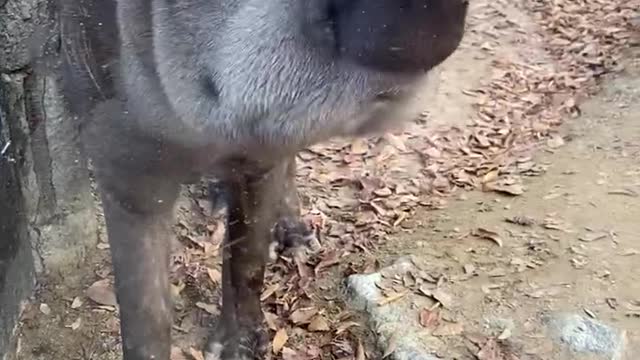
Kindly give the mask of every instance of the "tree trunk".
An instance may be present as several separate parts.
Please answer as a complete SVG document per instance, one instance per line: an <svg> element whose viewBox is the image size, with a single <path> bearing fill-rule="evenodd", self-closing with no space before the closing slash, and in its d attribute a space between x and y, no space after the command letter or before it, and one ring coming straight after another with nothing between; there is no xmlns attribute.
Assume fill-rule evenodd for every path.
<svg viewBox="0 0 640 360"><path fill-rule="evenodd" d="M86 250L95 245L97 238L97 219L86 160L79 143L78 126L66 112L59 91L56 67L34 67L30 54L34 31L56 28L53 3L46 0L0 0L0 359L9 352L11 336L19 315L20 304L28 298L38 275L43 275L73 281L69 275L83 263ZM57 32L53 31L43 38L54 59L59 48Z"/></svg>

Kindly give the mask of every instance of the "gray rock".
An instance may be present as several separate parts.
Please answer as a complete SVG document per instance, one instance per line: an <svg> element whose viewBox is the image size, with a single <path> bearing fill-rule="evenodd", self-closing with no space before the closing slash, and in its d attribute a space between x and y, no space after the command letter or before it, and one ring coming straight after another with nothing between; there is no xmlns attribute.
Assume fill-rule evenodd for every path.
<svg viewBox="0 0 640 360"><path fill-rule="evenodd" d="M419 305L420 299L415 299L409 304L405 301L398 301L382 306L378 305L379 300L383 297L376 283L382 280L382 273L402 273L412 268L413 264L407 259L403 259L377 273L362 275L353 275L347 278L347 299L352 307L367 314L371 328L376 330L378 345L383 352L390 348L394 349L387 359L398 360L439 360L432 354L443 345L441 340L428 334L418 323L416 310L411 305Z"/></svg>
<svg viewBox="0 0 640 360"><path fill-rule="evenodd" d="M619 330L587 317L581 315L568 313L552 314L547 319L547 324L550 332L556 341L563 343L572 351L576 353L591 354L598 355L604 359L611 360L620 360L624 359L626 340L626 332L623 330Z"/></svg>

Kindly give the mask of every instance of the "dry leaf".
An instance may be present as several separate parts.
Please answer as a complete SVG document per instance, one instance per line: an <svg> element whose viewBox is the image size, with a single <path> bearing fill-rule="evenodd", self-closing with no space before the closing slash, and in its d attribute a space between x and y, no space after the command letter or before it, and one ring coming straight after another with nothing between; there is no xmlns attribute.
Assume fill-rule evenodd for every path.
<svg viewBox="0 0 640 360"><path fill-rule="evenodd" d="M439 323L440 319L439 312L434 311L427 309L422 309L419 314L419 321L420 325L426 328L435 328Z"/></svg>
<svg viewBox="0 0 640 360"><path fill-rule="evenodd" d="M272 295L280 288L280 284L273 284L271 285L265 289L261 295L260 300L263 301L264 301Z"/></svg>
<svg viewBox="0 0 640 360"><path fill-rule="evenodd" d="M220 310L218 305L214 304L209 304L202 302L196 302L195 306L199 308L212 315L218 315L220 314Z"/></svg>
<svg viewBox="0 0 640 360"><path fill-rule="evenodd" d="M351 153L355 155L361 155L366 154L369 150L368 141L365 139L357 139L352 142L351 147Z"/></svg>
<svg viewBox="0 0 640 360"><path fill-rule="evenodd" d="M318 313L318 309L311 307L309 308L303 308L295 310L289 317L292 322L297 325L309 323L312 317Z"/></svg>
<svg viewBox="0 0 640 360"><path fill-rule="evenodd" d="M117 307L117 301L116 296L110 283L108 279L105 279L94 282L86 291L87 297L96 303L102 305Z"/></svg>
<svg viewBox="0 0 640 360"><path fill-rule="evenodd" d="M222 275L220 271L216 269L207 268L207 273L210 280L215 284L219 284L221 283Z"/></svg>
<svg viewBox="0 0 640 360"><path fill-rule="evenodd" d="M314 270L315 275L318 276L321 271L332 266L339 264L340 260L340 257L338 251L332 251L328 253L324 256L324 257L316 266Z"/></svg>
<svg viewBox="0 0 640 360"><path fill-rule="evenodd" d="M350 321L346 322L344 322L339 324L336 328L335 334L338 335L339 335L350 328L356 326L360 326L360 324L356 322Z"/></svg>
<svg viewBox="0 0 640 360"><path fill-rule="evenodd" d="M76 309L81 307L83 303L80 297L75 297L72 302L71 304L71 308L74 309Z"/></svg>
<svg viewBox="0 0 640 360"><path fill-rule="evenodd" d="M276 332L276 333L273 339L272 344L272 350L274 354L279 354L282 349L288 340L288 336L286 331L283 327Z"/></svg>
<svg viewBox="0 0 640 360"><path fill-rule="evenodd" d="M639 193L631 189L625 188L623 189L615 189L608 192L608 194L615 195L623 195L633 197L639 197L640 195Z"/></svg>
<svg viewBox="0 0 640 360"><path fill-rule="evenodd" d="M501 247L503 246L503 242L498 233L484 228L478 228L472 231L472 235L478 237L485 239L491 240Z"/></svg>
<svg viewBox="0 0 640 360"><path fill-rule="evenodd" d="M382 357L382 359L388 358L387 357L394 353L397 348L398 345L397 336L396 334L393 334L389 339L386 345L386 349Z"/></svg>
<svg viewBox="0 0 640 360"><path fill-rule="evenodd" d="M319 315L319 316L314 317L309 324L307 328L309 331L316 332L321 332L330 331L330 327L328 322L323 317Z"/></svg>
<svg viewBox="0 0 640 360"><path fill-rule="evenodd" d="M445 336L453 336L462 334L463 330L463 325L459 323L443 323L434 330L432 334L434 336L442 337Z"/></svg>
<svg viewBox="0 0 640 360"><path fill-rule="evenodd" d="M384 298L378 301L378 306L383 306L401 299L409 293L409 291L403 291L405 292L396 293L387 297Z"/></svg>
<svg viewBox="0 0 640 360"><path fill-rule="evenodd" d="M270 312L264 312L265 320L270 330L276 331L278 328L276 322L279 318L278 315L274 314Z"/></svg>
<svg viewBox="0 0 640 360"><path fill-rule="evenodd" d="M363 344L362 343L359 339L358 341L358 345L357 347L355 360L366 360L366 355Z"/></svg>
<svg viewBox="0 0 640 360"><path fill-rule="evenodd" d="M440 289L435 290L431 292L431 297L432 297L436 300L441 303L444 308L451 309L453 306L453 300L452 296Z"/></svg>
<svg viewBox="0 0 640 360"><path fill-rule="evenodd" d="M201 351L197 350L190 346L189 353L193 358L195 360L205 360L203 353Z"/></svg>
<svg viewBox="0 0 640 360"><path fill-rule="evenodd" d="M47 303L41 303L39 307L39 310L45 315L49 315L51 314L51 310Z"/></svg>
<svg viewBox="0 0 640 360"><path fill-rule="evenodd" d="M77 330L81 325L81 319L79 316L72 324L68 325L64 326L73 330Z"/></svg>
<svg viewBox="0 0 640 360"><path fill-rule="evenodd" d="M183 351L179 348L175 346L171 346L170 360L188 360Z"/></svg>
<svg viewBox="0 0 640 360"><path fill-rule="evenodd" d="M580 241L586 242L590 242L603 239L609 236L609 233L603 232L598 232L596 233L588 233L580 237L579 238Z"/></svg>
<svg viewBox="0 0 640 360"><path fill-rule="evenodd" d="M547 144L550 148L555 149L562 147L565 143L564 139L560 136L556 135L547 140Z"/></svg>

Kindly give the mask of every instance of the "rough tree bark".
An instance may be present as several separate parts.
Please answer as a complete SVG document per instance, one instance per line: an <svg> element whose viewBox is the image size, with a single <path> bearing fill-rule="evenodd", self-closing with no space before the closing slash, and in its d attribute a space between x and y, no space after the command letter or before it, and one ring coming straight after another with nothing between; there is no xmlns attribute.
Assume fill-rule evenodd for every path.
<svg viewBox="0 0 640 360"><path fill-rule="evenodd" d="M55 67L34 67L32 35L44 25L49 29L55 29L55 14L52 0L0 0L0 359L9 352L10 338L18 318L21 303L28 298L39 275L43 275L71 281L69 275L83 263L86 250L97 242L97 223L86 160L78 142L78 127L66 113L57 88L57 73ZM47 46L36 47L53 51L52 58L56 57L59 40L54 30L45 36Z"/></svg>

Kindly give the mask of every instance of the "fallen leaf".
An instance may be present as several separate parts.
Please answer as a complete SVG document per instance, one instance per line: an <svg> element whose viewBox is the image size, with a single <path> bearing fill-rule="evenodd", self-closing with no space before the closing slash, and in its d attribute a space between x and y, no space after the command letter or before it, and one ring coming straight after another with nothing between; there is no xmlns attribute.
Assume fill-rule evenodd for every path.
<svg viewBox="0 0 640 360"><path fill-rule="evenodd" d="M351 153L357 155L361 155L365 154L369 151L369 147L368 142L366 139L359 139L361 138L354 140L351 144Z"/></svg>
<svg viewBox="0 0 640 360"><path fill-rule="evenodd" d="M363 344L362 343L359 339L358 341L358 345L357 347L355 360L366 360L366 356Z"/></svg>
<svg viewBox="0 0 640 360"><path fill-rule="evenodd" d="M503 242L498 233L484 228L477 228L471 232L472 235L477 237L490 240L496 243L499 247L503 247Z"/></svg>
<svg viewBox="0 0 640 360"><path fill-rule="evenodd" d="M276 332L276 333L273 339L272 344L272 350L274 354L279 354L282 349L288 340L288 336L286 331L283 327Z"/></svg>
<svg viewBox="0 0 640 360"><path fill-rule="evenodd" d="M51 310L47 303L41 303L39 307L39 310L45 315L49 315L51 314Z"/></svg>
<svg viewBox="0 0 640 360"><path fill-rule="evenodd" d="M385 351L382 357L382 359L384 359L394 353L397 348L398 345L397 340L397 335L393 334L388 340L387 342Z"/></svg>
<svg viewBox="0 0 640 360"><path fill-rule="evenodd" d="M321 271L335 265L339 264L340 260L340 257L338 252L337 251L333 251L327 254L326 254L324 258L317 264L314 270L315 275L318 276Z"/></svg>
<svg viewBox="0 0 640 360"><path fill-rule="evenodd" d="M441 289L437 289L433 291L432 290L431 297L432 297L436 300L441 303L444 308L450 309L452 308L454 304L452 296Z"/></svg>
<svg viewBox="0 0 640 360"><path fill-rule="evenodd" d="M585 242L590 242L603 239L609 236L609 233L605 232L598 232L594 233L588 233L579 237L579 240Z"/></svg>
<svg viewBox="0 0 640 360"><path fill-rule="evenodd" d="M434 330L432 334L434 336L442 337L447 336L453 336L462 334L464 329L462 323L443 323Z"/></svg>
<svg viewBox="0 0 640 360"><path fill-rule="evenodd" d="M547 140L547 144L550 148L555 149L562 147L565 143L564 139L561 136L557 135L552 137Z"/></svg>
<svg viewBox="0 0 640 360"><path fill-rule="evenodd" d="M278 283L274 284L273 284L266 288L261 295L260 300L263 301L264 301L272 295L280 288L280 284L276 284Z"/></svg>
<svg viewBox="0 0 640 360"><path fill-rule="evenodd" d="M615 189L608 192L608 194L615 195L623 195L633 197L639 197L640 195L637 191L632 190L632 189L625 188L623 189Z"/></svg>
<svg viewBox="0 0 640 360"><path fill-rule="evenodd" d="M504 360L501 353L499 346L495 339L491 338L483 345L481 349L476 355L478 360Z"/></svg>
<svg viewBox="0 0 640 360"><path fill-rule="evenodd" d="M215 284L219 284L221 283L222 275L220 271L216 269L207 268L207 273L210 280Z"/></svg>
<svg viewBox="0 0 640 360"><path fill-rule="evenodd" d="M433 311L425 308L420 311L419 316L419 321L420 325L426 328L435 328L439 323L440 319L439 312Z"/></svg>
<svg viewBox="0 0 640 360"><path fill-rule="evenodd" d="M72 302L71 304L71 308L74 309L76 309L82 306L83 303L80 297L75 297Z"/></svg>
<svg viewBox="0 0 640 360"><path fill-rule="evenodd" d="M213 304L209 304L202 302L196 302L195 306L199 308L212 315L218 315L220 314L220 310L218 306L218 305Z"/></svg>
<svg viewBox="0 0 640 360"><path fill-rule="evenodd" d="M312 319L307 328L309 331L316 332L321 332L330 331L330 327L329 324L326 319L320 315L318 315Z"/></svg>
<svg viewBox="0 0 640 360"><path fill-rule="evenodd" d="M383 306L401 299L409 293L409 291L405 291L397 293L384 298L378 301L378 306Z"/></svg>
<svg viewBox="0 0 640 360"><path fill-rule="evenodd" d="M72 324L68 325L64 326L73 330L77 330L81 325L81 319L79 316Z"/></svg>
<svg viewBox="0 0 640 360"><path fill-rule="evenodd" d="M621 253L621 256L627 256L640 255L640 251L635 249L628 249Z"/></svg>
<svg viewBox="0 0 640 360"><path fill-rule="evenodd" d="M116 296L110 283L108 279L105 279L94 282L86 291L87 297L96 303L102 305L117 307L117 301Z"/></svg>
<svg viewBox="0 0 640 360"><path fill-rule="evenodd" d="M527 216L513 216L515 217L506 218L505 220L510 223L522 226L531 226L535 224L536 223L535 219L532 218Z"/></svg>
<svg viewBox="0 0 640 360"><path fill-rule="evenodd" d="M174 346L171 347L170 360L188 360L181 348Z"/></svg>
<svg viewBox="0 0 640 360"><path fill-rule="evenodd" d="M360 324L356 322L350 321L346 322L344 322L339 324L336 328L335 334L338 335L339 335L350 328L356 326L360 326Z"/></svg>
<svg viewBox="0 0 640 360"><path fill-rule="evenodd" d="M189 353L193 358L195 360L205 360L204 356L202 352L190 346Z"/></svg>
<svg viewBox="0 0 640 360"><path fill-rule="evenodd" d="M318 312L317 308L311 307L309 308L303 308L295 310L289 317L292 322L297 325L309 323L315 314L316 315Z"/></svg>
<svg viewBox="0 0 640 360"><path fill-rule="evenodd" d="M264 312L265 320L270 330L276 331L278 328L276 322L279 318L276 314L269 312Z"/></svg>

